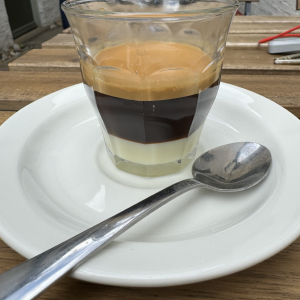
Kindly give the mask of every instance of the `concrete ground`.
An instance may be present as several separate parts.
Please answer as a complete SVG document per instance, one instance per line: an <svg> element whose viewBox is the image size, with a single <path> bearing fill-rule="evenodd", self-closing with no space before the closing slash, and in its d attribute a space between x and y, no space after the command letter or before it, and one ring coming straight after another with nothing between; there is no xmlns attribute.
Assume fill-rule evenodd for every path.
<svg viewBox="0 0 300 300"><path fill-rule="evenodd" d="M20 44L27 45L25 46L32 48L30 49L37 48L41 48L41 44L57 35L57 34L62 33L63 29L61 26L58 26L54 28L53 29L40 27L16 39L15 42L20 45ZM36 31L36 33L33 32Z"/></svg>

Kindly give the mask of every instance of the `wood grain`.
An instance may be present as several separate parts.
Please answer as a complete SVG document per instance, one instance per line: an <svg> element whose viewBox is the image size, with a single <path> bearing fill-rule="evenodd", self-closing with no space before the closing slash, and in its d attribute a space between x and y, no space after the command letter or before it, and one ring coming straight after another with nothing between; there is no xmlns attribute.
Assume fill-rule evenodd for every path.
<svg viewBox="0 0 300 300"><path fill-rule="evenodd" d="M71 73L65 72L15 72L0 72L0 80L3 84L0 90L0 110L18 110L25 106L42 97L58 90L81 82L81 77L80 72L75 72ZM300 118L300 92L299 77L291 75L284 76L278 75L248 75L222 74L222 81L228 83L242 87L267 97L285 108Z"/></svg>
<svg viewBox="0 0 300 300"><path fill-rule="evenodd" d="M279 68L274 63L274 58L279 56L277 55L269 55L266 48L250 49L239 49L229 48L226 49L224 61L223 66L223 74L245 74L268 75L285 75L289 74L292 75L299 76L300 72L300 65L283 65Z"/></svg>
<svg viewBox="0 0 300 300"><path fill-rule="evenodd" d="M155 299L160 300L186 300L195 299L208 300L212 299L217 300L293 300L300 299L300 287L299 283L300 279L299 265L300 261L300 237L294 243L273 257L255 266L241 272L210 281L181 286L162 288L127 288L98 285L80 281L70 278L64 278L46 291L36 299L43 300L63 300L67 299L78 300L151 300ZM20 263L24 261L24 259L0 240L0 273L8 270Z"/></svg>
<svg viewBox="0 0 300 300"><path fill-rule="evenodd" d="M290 74L299 75L300 69L300 65L275 65L274 60L275 56L268 54L266 48L250 49L242 49L228 48L226 51L223 67L223 73L230 74L286 74L284 75ZM34 49L9 64L10 71L14 71L55 72L72 72L79 71L79 63L77 54L75 49Z"/></svg>
<svg viewBox="0 0 300 300"><path fill-rule="evenodd" d="M34 72L0 72L0 80L1 84L0 93L0 110L18 110L35 100L61 89L78 83L82 82L80 72L76 71L77 72L42 72L38 73Z"/></svg>
<svg viewBox="0 0 300 300"><path fill-rule="evenodd" d="M268 37L273 34L277 34L285 31L289 29L294 27L299 24L299 17L295 17L275 16L237 16L233 18L233 23L230 30L229 39L233 37L234 34L239 34L238 39L246 39L242 42L247 44L247 39L253 40L253 35L260 35L258 40L262 38ZM42 44L42 48L47 49L58 49L63 48L72 49L74 46L73 35L59 34L58 35ZM246 34L252 35L252 37L245 36Z"/></svg>
<svg viewBox="0 0 300 300"><path fill-rule="evenodd" d="M74 49L75 47L74 38L73 40L73 35L67 34L58 34L58 35L43 43L42 44L42 48L45 49Z"/></svg>
<svg viewBox="0 0 300 300"><path fill-rule="evenodd" d="M9 64L9 69L12 71L31 71L64 72L73 72L79 70L79 60L75 49L34 49L18 58Z"/></svg>
<svg viewBox="0 0 300 300"><path fill-rule="evenodd" d="M275 24L271 23L243 23L233 22L230 29L230 33L233 34L266 34L273 35L281 33L290 29L296 26L296 24L294 23L279 23ZM299 29L293 32L294 33L300 33ZM299 25L299 20L298 23Z"/></svg>
<svg viewBox="0 0 300 300"><path fill-rule="evenodd" d="M270 36L267 34L229 34L226 46L228 48L238 48L242 49L259 48L264 48L269 47L267 43L259 45L257 41ZM74 49L75 45L74 40L72 35L58 34L58 35L47 41L42 44L42 49Z"/></svg>
<svg viewBox="0 0 300 300"><path fill-rule="evenodd" d="M254 15L244 16L236 15L233 20L233 23L273 23L276 27L278 23L287 23L294 24L293 28L294 27L299 24L299 16L270 16L272 15L264 16L258 16Z"/></svg>
<svg viewBox="0 0 300 300"><path fill-rule="evenodd" d="M0 111L0 125L1 125L10 117L16 112L14 111ZM1 250L2 250L0 246L0 252L1 254Z"/></svg>
<svg viewBox="0 0 300 300"><path fill-rule="evenodd" d="M249 90L259 94L270 99L283 107L288 110L300 119L300 89L299 78L295 76L268 75L245 75L223 74L222 77L222 82L224 82L238 86Z"/></svg>
<svg viewBox="0 0 300 300"><path fill-rule="evenodd" d="M269 37L271 35L265 34L229 34L227 39L226 48L227 49L231 48L238 49L257 49L268 48L268 43L260 44L258 44L258 41L265 38Z"/></svg>

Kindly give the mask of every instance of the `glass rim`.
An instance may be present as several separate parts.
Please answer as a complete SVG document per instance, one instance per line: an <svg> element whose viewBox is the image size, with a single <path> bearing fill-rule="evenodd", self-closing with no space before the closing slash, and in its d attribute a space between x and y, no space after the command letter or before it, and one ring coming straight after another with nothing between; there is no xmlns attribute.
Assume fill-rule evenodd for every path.
<svg viewBox="0 0 300 300"><path fill-rule="evenodd" d="M80 9L76 8L76 4L86 3L93 2L100 2L96 0L75 0L70 2L64 1L61 5L62 10L67 13L80 16L91 17L98 17L103 18L107 17L128 18L132 19L133 18L141 19L154 18L163 18L161 19L170 18L170 19L177 18L194 17L201 16L205 16L209 17L221 15L231 12L233 12L237 10L239 6L239 0L207 1L208 2L215 2L224 3L225 5L218 8L198 9L184 11L182 10L176 11L144 12L122 12L104 11L88 9Z"/></svg>

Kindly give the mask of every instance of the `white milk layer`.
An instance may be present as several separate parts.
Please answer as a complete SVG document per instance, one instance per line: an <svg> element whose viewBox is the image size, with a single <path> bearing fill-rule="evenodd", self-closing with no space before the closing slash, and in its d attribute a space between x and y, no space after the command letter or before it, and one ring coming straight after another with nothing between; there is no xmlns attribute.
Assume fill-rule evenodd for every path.
<svg viewBox="0 0 300 300"><path fill-rule="evenodd" d="M192 134L189 137L173 141L161 143L149 144L142 144L122 139L108 134L103 130L105 140L107 146L111 152L121 158L129 161L135 163L145 165L155 165L168 163L176 161L184 158L197 146L199 139L203 126L203 125Z"/></svg>

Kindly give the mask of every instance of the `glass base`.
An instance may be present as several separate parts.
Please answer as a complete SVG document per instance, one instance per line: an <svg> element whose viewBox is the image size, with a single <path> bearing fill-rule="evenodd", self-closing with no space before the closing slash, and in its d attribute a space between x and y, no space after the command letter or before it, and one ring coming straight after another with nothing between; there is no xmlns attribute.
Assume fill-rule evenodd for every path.
<svg viewBox="0 0 300 300"><path fill-rule="evenodd" d="M180 171L190 163L194 159L197 149L197 145L188 155L183 158L179 160L163 164L151 165L144 165L136 163L123 159L116 155L114 155L107 147L107 151L112 161L118 169L128 173L143 177L156 177L168 175L176 173Z"/></svg>

